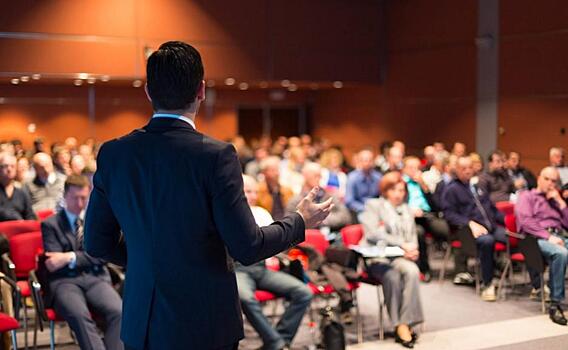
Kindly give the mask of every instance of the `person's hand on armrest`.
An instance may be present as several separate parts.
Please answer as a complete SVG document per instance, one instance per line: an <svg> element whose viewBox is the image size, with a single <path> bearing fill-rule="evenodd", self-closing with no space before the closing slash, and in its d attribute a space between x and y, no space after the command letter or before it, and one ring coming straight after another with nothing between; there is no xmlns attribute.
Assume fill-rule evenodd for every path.
<svg viewBox="0 0 568 350"><path fill-rule="evenodd" d="M47 268L50 272L54 272L64 267L69 265L76 257L75 252L46 252L45 254L47 258L45 262Z"/></svg>
<svg viewBox="0 0 568 350"><path fill-rule="evenodd" d="M307 229L314 228L318 227L321 223L330 213L333 207L332 200L333 202L333 196L324 202L318 204L314 202L319 189L318 187L314 187L300 202L296 208L296 212L304 219L305 227Z"/></svg>

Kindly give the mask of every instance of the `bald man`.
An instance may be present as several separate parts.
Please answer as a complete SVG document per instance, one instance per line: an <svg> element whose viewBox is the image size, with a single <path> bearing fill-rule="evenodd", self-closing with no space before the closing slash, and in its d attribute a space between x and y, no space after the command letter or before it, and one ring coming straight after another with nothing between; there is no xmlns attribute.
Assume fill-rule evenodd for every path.
<svg viewBox="0 0 568 350"><path fill-rule="evenodd" d="M16 157L9 153L5 152L0 154L0 221L17 220L35 220L36 216L32 208L31 201L27 193L24 191L16 187L15 183L17 162Z"/></svg>
<svg viewBox="0 0 568 350"><path fill-rule="evenodd" d="M568 166L565 162L565 149L558 147L552 147L549 152L550 166L555 167L559 172L559 180L562 185L568 184Z"/></svg>
<svg viewBox="0 0 568 350"><path fill-rule="evenodd" d="M31 197L33 209L35 212L48 209L55 210L62 201L64 189L65 176L59 174L54 171L54 167L51 156L46 153L40 152L34 155L32 160L36 175L34 179L26 183L25 187Z"/></svg>
<svg viewBox="0 0 568 350"><path fill-rule="evenodd" d="M565 296L565 289L564 278L568 261L568 207L565 201L561 196L558 185L559 179L559 171L554 167L546 167L541 171L537 181L537 188L529 191L522 192L515 207L515 211L518 226L520 231L535 236L538 240L539 247L550 268L549 277L550 297L551 301L549 315L552 321L561 325L567 325L568 321L561 308L561 304Z"/></svg>

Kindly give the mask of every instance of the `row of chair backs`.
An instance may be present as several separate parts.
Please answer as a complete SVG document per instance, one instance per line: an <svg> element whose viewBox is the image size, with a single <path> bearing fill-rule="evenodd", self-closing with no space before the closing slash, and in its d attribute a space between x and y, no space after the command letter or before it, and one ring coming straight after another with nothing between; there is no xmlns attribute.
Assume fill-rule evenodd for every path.
<svg viewBox="0 0 568 350"><path fill-rule="evenodd" d="M360 224L356 224L354 225L349 225L342 228L340 232L344 245L347 247L354 245L358 245L363 237L363 226Z"/></svg>
<svg viewBox="0 0 568 350"><path fill-rule="evenodd" d="M41 230L40 226L40 222L35 220L14 220L12 221L8 221L0 222L0 233L4 234L9 240L13 235L21 234L22 233L39 231Z"/></svg>

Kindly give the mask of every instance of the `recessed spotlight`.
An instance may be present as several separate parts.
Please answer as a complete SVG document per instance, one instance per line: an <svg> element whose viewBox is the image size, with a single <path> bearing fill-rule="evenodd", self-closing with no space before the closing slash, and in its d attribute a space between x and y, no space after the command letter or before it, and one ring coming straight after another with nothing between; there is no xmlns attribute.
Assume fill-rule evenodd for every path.
<svg viewBox="0 0 568 350"><path fill-rule="evenodd" d="M82 79L84 80L88 78L90 76L86 73L79 73L77 76L78 79Z"/></svg>
<svg viewBox="0 0 568 350"><path fill-rule="evenodd" d="M281 82L281 86L286 88L290 86L291 83L290 80L284 79L286 80L282 80Z"/></svg>
<svg viewBox="0 0 568 350"><path fill-rule="evenodd" d="M96 78L94 77L90 77L87 79L87 83L90 84L94 84L96 82Z"/></svg>
<svg viewBox="0 0 568 350"><path fill-rule="evenodd" d="M0 104L4 104L5 102L5 98L4 97L0 97Z"/></svg>
<svg viewBox="0 0 568 350"><path fill-rule="evenodd" d="M18 78L14 78L10 80L11 84L16 85L17 85L21 82L20 81Z"/></svg>
<svg viewBox="0 0 568 350"><path fill-rule="evenodd" d="M249 86L249 84L245 82L241 82L239 85L239 89L242 90L248 90Z"/></svg>
<svg viewBox="0 0 568 350"><path fill-rule="evenodd" d="M31 76L33 80L39 80L41 78L41 74L32 74L32 76Z"/></svg>
<svg viewBox="0 0 568 350"><path fill-rule="evenodd" d="M21 82L28 82L30 79L30 77L28 76L22 76L20 79Z"/></svg>
<svg viewBox="0 0 568 350"><path fill-rule="evenodd" d="M310 89L314 90L318 90L319 89L319 85L316 83L311 83L310 85Z"/></svg>
<svg viewBox="0 0 568 350"><path fill-rule="evenodd" d="M209 80L206 82L206 86L210 88L214 87L216 84L215 80Z"/></svg>
<svg viewBox="0 0 568 350"><path fill-rule="evenodd" d="M110 81L110 76L108 75L102 75L100 79L102 82L106 82Z"/></svg>
<svg viewBox="0 0 568 350"><path fill-rule="evenodd" d="M290 84L288 87L288 91L289 91L293 92L298 90L298 86L295 84Z"/></svg>
<svg viewBox="0 0 568 350"><path fill-rule="evenodd" d="M76 86L81 86L83 84L83 80L79 79L75 79L77 80L74 80L73 84Z"/></svg>
<svg viewBox="0 0 568 350"><path fill-rule="evenodd" d="M230 86L234 85L236 82L237 81L233 78L229 78L225 79L225 85Z"/></svg>
<svg viewBox="0 0 568 350"><path fill-rule="evenodd" d="M35 133L35 132L37 128L35 123L30 123L29 125L28 123L27 129L29 133Z"/></svg>
<svg viewBox="0 0 568 350"><path fill-rule="evenodd" d="M264 81L262 81L259 83L259 87L262 89L264 89L268 88L269 85L268 82Z"/></svg>
<svg viewBox="0 0 568 350"><path fill-rule="evenodd" d="M137 79L133 81L132 86L136 88L138 88L142 86L142 81L138 79Z"/></svg>
<svg viewBox="0 0 568 350"><path fill-rule="evenodd" d="M339 81L334 81L333 83L333 87L337 89L339 89L343 87L343 82Z"/></svg>

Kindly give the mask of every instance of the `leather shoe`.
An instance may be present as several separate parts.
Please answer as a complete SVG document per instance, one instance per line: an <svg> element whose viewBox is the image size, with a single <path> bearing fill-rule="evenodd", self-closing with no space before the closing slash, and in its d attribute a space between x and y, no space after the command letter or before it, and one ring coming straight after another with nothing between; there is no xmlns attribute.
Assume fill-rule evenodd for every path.
<svg viewBox="0 0 568 350"><path fill-rule="evenodd" d="M415 342L415 338L414 336L408 341L403 340L398 334L398 332L395 332L395 342L398 343L399 343L404 347L412 349L414 346Z"/></svg>
<svg viewBox="0 0 568 350"><path fill-rule="evenodd" d="M559 305L552 305L549 310L549 316L552 321L557 324L565 326L568 324L568 321L565 316L563 312L563 311Z"/></svg>

